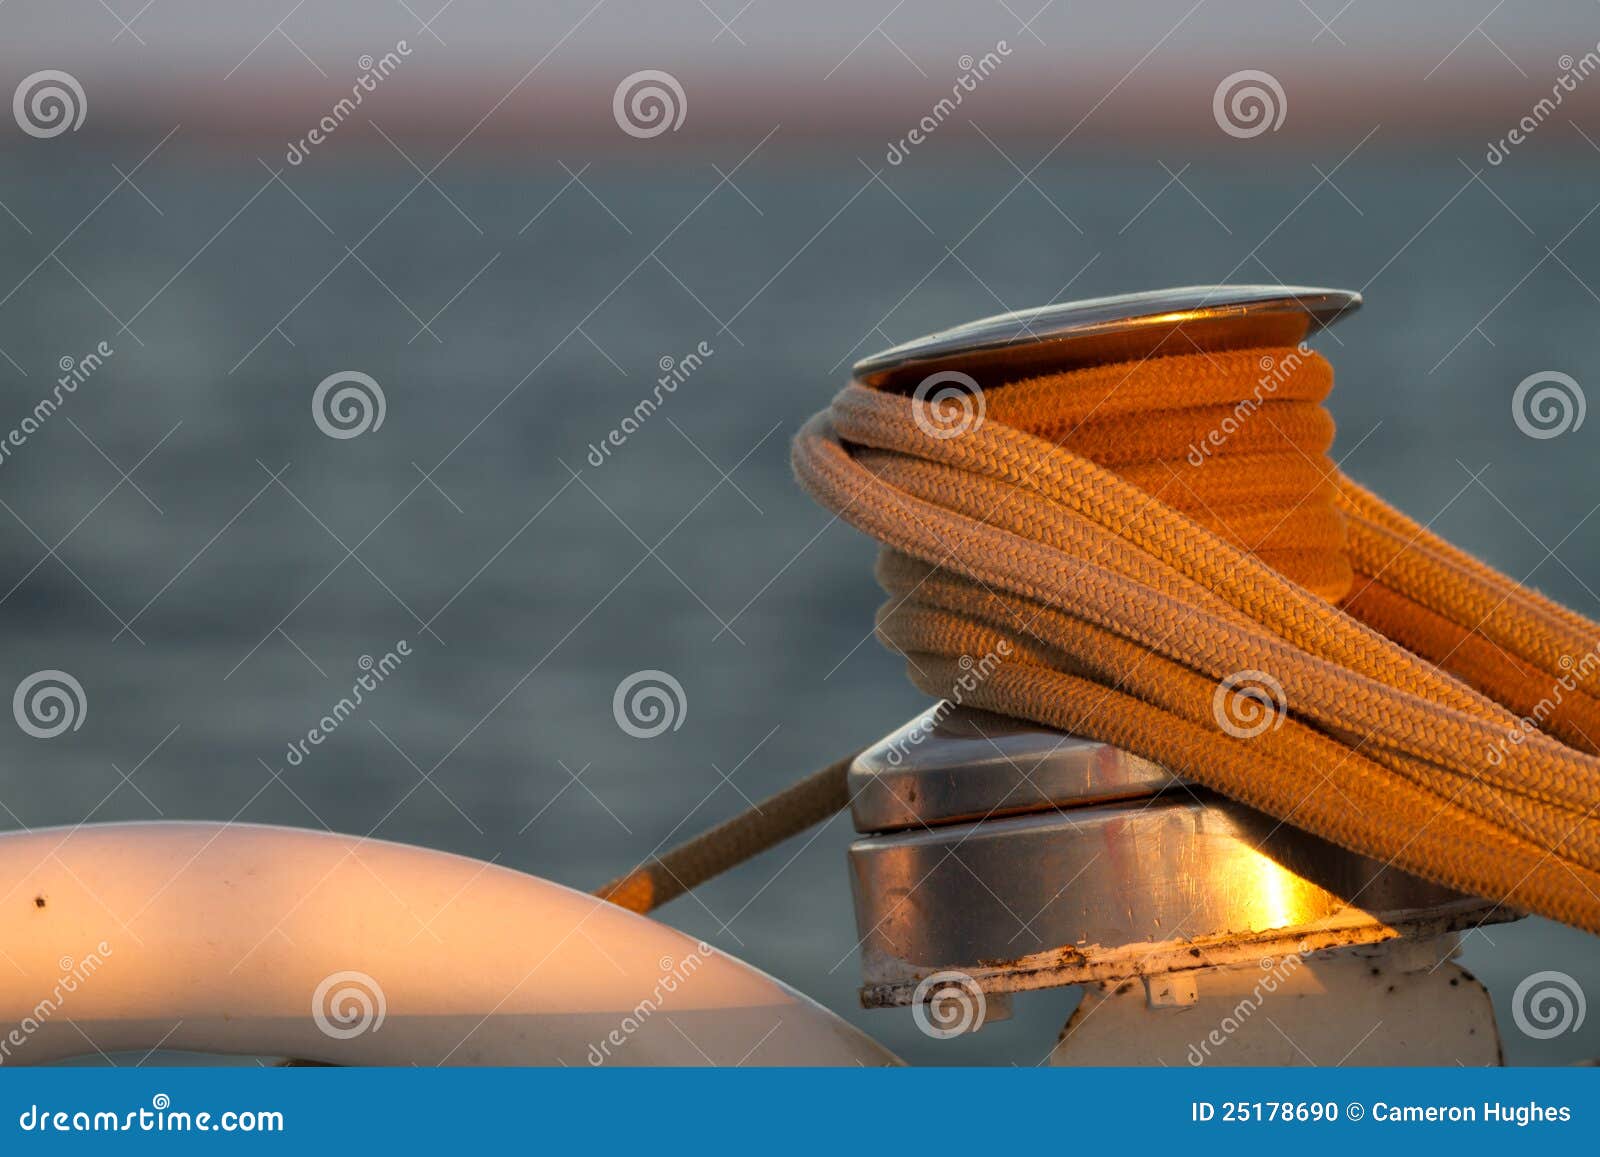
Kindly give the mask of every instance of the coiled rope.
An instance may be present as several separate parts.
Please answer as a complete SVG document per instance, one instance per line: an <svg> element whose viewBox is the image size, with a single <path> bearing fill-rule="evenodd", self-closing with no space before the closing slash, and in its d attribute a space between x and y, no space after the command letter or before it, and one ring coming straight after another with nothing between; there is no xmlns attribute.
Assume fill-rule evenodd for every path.
<svg viewBox="0 0 1600 1157"><path fill-rule="evenodd" d="M1600 628L1459 551L1343 476L1329 458L1334 423L1321 404L1333 382L1328 361L1303 347L1193 353L1038 376L967 397L926 400L850 383L797 437L792 458L800 481L820 503L883 543L876 576L890 597L878 616L879 638L906 656L911 680L929 695L948 696L959 683L963 702L1118 746L1333 843L1452 888L1600 932L1600 696ZM844 804L843 760L784 793L792 821L738 819L601 890L642 911ZM1004 655L973 685L973 658Z"/></svg>

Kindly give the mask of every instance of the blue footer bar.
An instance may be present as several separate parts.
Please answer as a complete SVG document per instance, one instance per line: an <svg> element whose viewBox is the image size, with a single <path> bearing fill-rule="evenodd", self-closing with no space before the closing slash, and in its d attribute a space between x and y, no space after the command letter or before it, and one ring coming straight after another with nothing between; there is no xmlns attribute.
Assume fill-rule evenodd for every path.
<svg viewBox="0 0 1600 1157"><path fill-rule="evenodd" d="M1448 1141L1455 1155L1532 1143L1593 1144L1600 1139L1600 1071L1592 1069L1084 1070L663 1070L142 1068L113 1070L12 1069L0 1073L0 1154L22 1154L61 1148L119 1150L240 1145L298 1152L427 1152L474 1143L514 1145L520 1153L581 1147L607 1152L692 1148L697 1154L898 1150L907 1145L983 1152L1037 1144L1057 1149L1102 1144L1182 1144L1185 1152L1235 1152L1240 1145L1281 1144L1312 1152L1415 1139Z"/></svg>

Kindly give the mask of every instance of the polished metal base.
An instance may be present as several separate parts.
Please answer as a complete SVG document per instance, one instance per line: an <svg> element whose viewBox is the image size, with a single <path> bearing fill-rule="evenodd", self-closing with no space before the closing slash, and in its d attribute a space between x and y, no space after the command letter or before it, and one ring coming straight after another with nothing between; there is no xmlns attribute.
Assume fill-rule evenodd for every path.
<svg viewBox="0 0 1600 1157"><path fill-rule="evenodd" d="M1429 936L1515 918L1519 913L1465 896L1343 849L1220 796L1117 749L1010 719L940 703L864 752L851 770L856 828L866 833L851 849L850 858L868 1007L911 1004L919 981L955 969L989 993L1178 973L1269 956Z"/></svg>

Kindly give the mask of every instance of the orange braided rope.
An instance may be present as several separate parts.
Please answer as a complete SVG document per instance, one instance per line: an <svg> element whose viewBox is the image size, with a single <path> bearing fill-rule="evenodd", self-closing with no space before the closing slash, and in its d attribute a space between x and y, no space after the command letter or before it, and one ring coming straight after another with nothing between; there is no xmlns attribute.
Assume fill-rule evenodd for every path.
<svg viewBox="0 0 1600 1157"><path fill-rule="evenodd" d="M891 597L879 616L879 637L906 656L912 680L931 695L947 695L968 673L960 658L998 651L1007 657L963 701L1116 745L1335 843L1452 887L1600 932L1600 748L1600 628L1456 550L1342 475L1327 456L1334 425L1321 404L1332 384L1331 366L1310 350L1281 348L1174 356L1047 375L988 390L979 413L849 384L797 437L793 460L801 482L822 504L884 543L877 576Z"/></svg>

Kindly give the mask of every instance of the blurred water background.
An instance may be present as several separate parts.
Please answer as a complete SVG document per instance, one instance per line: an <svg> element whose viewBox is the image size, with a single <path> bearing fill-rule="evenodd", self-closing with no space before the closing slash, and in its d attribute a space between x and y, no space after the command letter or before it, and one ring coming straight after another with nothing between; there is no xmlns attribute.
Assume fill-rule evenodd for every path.
<svg viewBox="0 0 1600 1157"><path fill-rule="evenodd" d="M1467 549L1589 615L1600 614L1600 425L1533 441L1511 422L1511 391L1536 370L1592 376L1600 312L1599 119L1552 121L1505 165L1487 166L1482 145L1506 126L1484 120L1444 137L1384 131L1381 118L1303 139L1117 142L1115 119L1020 180L1088 105L1012 135L963 117L898 167L883 161L886 137L827 139L779 127L680 148L579 145L533 134L466 147L424 181L456 136L411 138L372 112L298 167L284 163L282 138L141 124L0 148L0 429L17 425L72 360L105 343L114 352L0 468L0 687L47 667L75 673L89 701L84 727L49 743L0 727L0 821L10 826L191 817L312 826L443 848L587 888L896 725L926 704L871 637L871 544L815 508L792 484L787 441L869 351L973 317L1057 300L1189 283L1277 281L1362 289L1368 305L1318 342L1339 372L1332 402L1346 471ZM663 918L789 981L919 1064L1044 1058L1076 997L1070 990L1019 998L1014 1019L949 1043L926 1039L901 1012L863 1012L845 865L849 821L838 819L666 908ZM1559 968L1600 993L1593 938L1535 919L1467 936L1464 962L1495 991L1511 1063L1560 1063L1600 1054L1600 1016L1556 1040L1534 1041L1510 1027L1509 992L1532 971ZM311 417L313 387L341 369L371 374L387 398L382 428L348 441L325 437ZM617 683L647 667L672 673L688 699L681 727L649 741L623 734L611 713ZM287 749L402 638L412 653L327 742L293 765ZM703 341L712 352L653 416L596 464L590 453L654 388L663 359L682 359ZM1209 81L1183 105L1187 123L1210 125ZM1477 41L1469 68L1501 67ZM275 41L271 68L299 67Z"/></svg>

